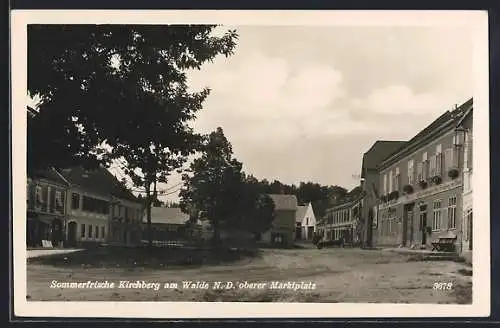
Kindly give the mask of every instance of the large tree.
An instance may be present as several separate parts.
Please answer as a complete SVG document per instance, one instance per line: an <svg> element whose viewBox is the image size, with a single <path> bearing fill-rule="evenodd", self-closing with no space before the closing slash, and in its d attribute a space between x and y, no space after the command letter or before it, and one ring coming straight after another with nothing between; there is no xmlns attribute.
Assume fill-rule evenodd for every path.
<svg viewBox="0 0 500 328"><path fill-rule="evenodd" d="M91 150L104 143L112 149L102 159L120 158L122 168L136 186L143 188L149 232L151 224L150 211L151 204L156 198L157 183L166 181L171 172L182 167L188 155L199 149L201 138L189 126L209 93L209 89L193 92L189 90L186 72L191 69L200 69L203 63L211 61L219 54L230 56L236 44L237 35L235 31L228 31L222 36L213 36L214 25L30 25L28 29L28 89L31 96L37 96L41 101L39 112L33 120L39 124L32 131L31 139L48 140L53 147L46 153L42 152L43 142L31 146L38 151L33 152L28 161L33 167L60 166L70 163L98 163L99 159Z"/></svg>
<svg viewBox="0 0 500 328"><path fill-rule="evenodd" d="M51 166L62 167L73 165L95 166L111 157L99 157L94 150L105 141L110 146L126 145L132 147L146 146L149 139L156 137L160 129L169 137L173 135L178 139L188 138L191 133L182 124L193 117L208 94L207 89L197 93L187 92L185 70L200 69L201 65L219 54L231 56L238 35L233 30L221 36L212 36L214 25L28 25L28 94L39 99L38 113L31 118L28 127L28 170L41 169ZM174 141L172 149L187 148L180 142ZM130 140L134 131L141 134ZM118 149L114 155L120 155L124 150Z"/></svg>
<svg viewBox="0 0 500 328"><path fill-rule="evenodd" d="M234 220L238 220L238 208L237 204L241 202L243 181L242 164L233 157L232 146L224 135L222 128L220 127L209 135L204 146L204 151L201 157L195 159L189 168L193 175L183 174L184 185L180 193L182 208L195 208L203 213L203 217L209 221L213 230L213 240L214 246L218 246L220 239L220 232L222 228L230 227L234 226Z"/></svg>

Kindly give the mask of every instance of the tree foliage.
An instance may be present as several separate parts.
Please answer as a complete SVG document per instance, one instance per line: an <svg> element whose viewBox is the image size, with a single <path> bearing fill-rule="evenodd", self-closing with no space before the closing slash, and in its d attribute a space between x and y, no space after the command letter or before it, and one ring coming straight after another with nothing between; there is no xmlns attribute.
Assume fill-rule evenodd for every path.
<svg viewBox="0 0 500 328"><path fill-rule="evenodd" d="M198 150L202 139L189 126L189 122L194 119L209 93L208 87L196 93L189 90L186 71L192 69L200 69L203 63L211 61L218 55L231 56L238 36L235 31L227 31L223 36L212 36L215 25L30 25L28 29L28 86L29 94L40 98L39 113L35 116L30 138L47 140L55 146L42 158L38 157L41 151L34 151L28 162L36 166L58 166L72 162L93 164L113 158L123 158L122 168L136 186L144 188L148 227L150 231L150 204L156 197L156 186L158 182L166 182L170 173L184 165L187 156ZM100 157L90 151L105 142L112 149L106 156ZM40 149L43 143L33 143L32 148ZM53 121L58 125L51 132Z"/></svg>
<svg viewBox="0 0 500 328"><path fill-rule="evenodd" d="M42 168L49 166L64 167L74 164L91 166L108 159L99 157L93 150L104 141L114 148L113 156L118 157L128 153L132 163L146 159L152 172L161 165L177 166L177 162L171 160L171 153L186 152L196 140L184 123L193 118L210 90L192 93L187 91L186 70L200 69L202 64L221 54L228 56L232 54L237 38L236 31L229 31L221 37L211 36L214 25L28 25L28 95L40 98L39 113L29 122L29 167ZM153 152L149 147L151 140L161 139ZM163 150L163 144L169 145L170 151ZM151 157L161 157L161 161L151 160ZM135 152L129 155L131 148Z"/></svg>
<svg viewBox="0 0 500 328"><path fill-rule="evenodd" d="M209 221L213 229L213 240L216 245L220 240L220 233L222 229L247 231L256 234L267 230L272 222L274 210L274 204L270 198L260 194L255 180L250 177L246 177L242 170L242 164L234 158L231 145L224 135L223 131L220 127L209 135L205 145L205 150L201 157L194 160L191 166L192 175L183 175L184 185L181 191L181 206L185 209L196 209Z"/></svg>

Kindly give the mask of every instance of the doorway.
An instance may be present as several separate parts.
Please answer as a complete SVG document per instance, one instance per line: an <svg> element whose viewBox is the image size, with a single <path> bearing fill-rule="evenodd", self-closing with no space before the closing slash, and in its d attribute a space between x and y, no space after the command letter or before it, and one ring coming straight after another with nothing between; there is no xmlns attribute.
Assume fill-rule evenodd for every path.
<svg viewBox="0 0 500 328"><path fill-rule="evenodd" d="M473 226L472 228L473 222L473 213L474 212L470 211L467 216L467 231L469 243L468 248L471 252L472 251L473 245Z"/></svg>
<svg viewBox="0 0 500 328"><path fill-rule="evenodd" d="M426 245L427 241L427 234L426 230L427 224L427 214L426 212L422 212L421 214L420 212L420 221L421 239L421 243L422 245Z"/></svg>
<svg viewBox="0 0 500 328"><path fill-rule="evenodd" d="M308 228L307 235L307 240L311 240L314 234L314 227L308 227L307 230Z"/></svg>
<svg viewBox="0 0 500 328"><path fill-rule="evenodd" d="M77 239L77 223L73 221L68 223L68 234L67 239L68 247L76 247Z"/></svg>

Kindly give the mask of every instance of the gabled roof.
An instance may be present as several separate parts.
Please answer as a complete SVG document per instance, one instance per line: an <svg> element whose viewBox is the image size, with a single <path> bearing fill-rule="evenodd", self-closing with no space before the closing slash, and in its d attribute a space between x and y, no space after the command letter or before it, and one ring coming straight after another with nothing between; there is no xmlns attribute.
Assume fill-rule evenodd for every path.
<svg viewBox="0 0 500 328"><path fill-rule="evenodd" d="M473 106L473 98L470 99L452 111L447 111L436 119L425 128L417 134L404 145L395 151L379 164L378 169L382 169L388 166L414 149L419 147L423 144L439 134L454 129L471 110Z"/></svg>
<svg viewBox="0 0 500 328"><path fill-rule="evenodd" d="M151 207L151 223L162 224L170 224L181 225L186 223L189 219L189 215L182 212L180 208L156 207ZM147 222L146 212L143 218L143 222Z"/></svg>
<svg viewBox="0 0 500 328"><path fill-rule="evenodd" d="M362 176L363 178L365 168L367 170L376 169L379 164L391 154L402 147L407 141L396 141L382 140L378 140L371 146L369 150L364 153L362 163Z"/></svg>
<svg viewBox="0 0 500 328"><path fill-rule="evenodd" d="M62 169L61 174L71 183L89 191L91 191L104 196L115 196L115 197L137 202L139 200L114 177L106 168L102 167L92 170L87 170L81 167L72 167L74 168Z"/></svg>
<svg viewBox="0 0 500 328"><path fill-rule="evenodd" d="M49 181L55 183L67 186L68 185L68 181L63 178L55 169L48 169L44 170L39 170L34 172L31 176L31 178L36 179L44 179Z"/></svg>
<svg viewBox="0 0 500 328"><path fill-rule="evenodd" d="M295 195L285 194L268 194L268 195L273 201L275 205L275 210L296 210L297 206L297 199Z"/></svg>
<svg viewBox="0 0 500 328"><path fill-rule="evenodd" d="M309 205L305 205L303 206L297 206L296 217L296 222L299 223L303 221L304 216L305 216Z"/></svg>

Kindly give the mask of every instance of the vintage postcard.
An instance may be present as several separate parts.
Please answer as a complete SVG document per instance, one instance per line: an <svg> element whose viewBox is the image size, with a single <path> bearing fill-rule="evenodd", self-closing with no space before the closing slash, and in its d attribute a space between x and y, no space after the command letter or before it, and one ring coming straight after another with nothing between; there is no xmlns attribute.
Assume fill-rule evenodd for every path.
<svg viewBox="0 0 500 328"><path fill-rule="evenodd" d="M477 11L12 11L13 287L15 316L45 317L204 318L424 317L489 316L490 308L488 33L488 13Z"/></svg>

